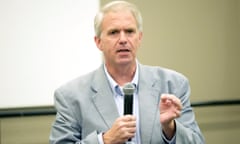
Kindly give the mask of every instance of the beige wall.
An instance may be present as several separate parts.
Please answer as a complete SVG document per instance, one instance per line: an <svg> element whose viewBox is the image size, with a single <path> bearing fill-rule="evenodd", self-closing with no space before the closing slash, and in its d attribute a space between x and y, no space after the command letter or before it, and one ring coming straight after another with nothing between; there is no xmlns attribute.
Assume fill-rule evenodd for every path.
<svg viewBox="0 0 240 144"><path fill-rule="evenodd" d="M2 118L0 120L0 144L48 144L49 136L52 123L55 117L55 116L51 115L53 116L32 116L22 117Z"/></svg>
<svg viewBox="0 0 240 144"><path fill-rule="evenodd" d="M137 4L141 10L144 18L144 39L138 55L139 61L145 64L164 66L178 71L184 74L189 78L192 89L192 94L191 98L192 102L201 101L231 99L240 99L239 91L240 71L239 57L240 51L240 0L173 0L169 1L165 0L147 0L149 1L131 0ZM195 108L196 117L200 127L206 139L207 143L212 144L218 144L235 143L240 141L239 133L240 131L240 110L239 106L219 106L215 107ZM31 117L9 118L0 119L0 144L38 144L47 144L51 123L55 116L41 116L39 117ZM102 5L110 0L101 0Z"/></svg>

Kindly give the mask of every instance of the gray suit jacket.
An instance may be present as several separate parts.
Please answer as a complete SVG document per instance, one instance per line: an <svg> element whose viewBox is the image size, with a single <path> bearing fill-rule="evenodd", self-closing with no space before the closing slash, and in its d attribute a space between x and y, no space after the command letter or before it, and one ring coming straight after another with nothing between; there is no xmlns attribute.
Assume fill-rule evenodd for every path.
<svg viewBox="0 0 240 144"><path fill-rule="evenodd" d="M57 112L56 119L53 124L50 136L50 144L71 144L76 143L97 144L98 142L97 134L108 130L112 125L115 120L119 116L118 112L109 83L105 74L103 66L100 67L100 68L86 75L73 80L55 91L55 105ZM176 120L176 144L200 144L204 143L203 137L195 120L193 111L190 105L189 97L190 91L188 80L182 75L174 71L158 67L147 66L139 64L139 85L138 89L139 103L140 130L141 142L143 144L164 144L164 140L162 138L162 133L160 121L159 103L161 94L164 93L168 93L173 94L180 98L183 105L182 116Z"/></svg>

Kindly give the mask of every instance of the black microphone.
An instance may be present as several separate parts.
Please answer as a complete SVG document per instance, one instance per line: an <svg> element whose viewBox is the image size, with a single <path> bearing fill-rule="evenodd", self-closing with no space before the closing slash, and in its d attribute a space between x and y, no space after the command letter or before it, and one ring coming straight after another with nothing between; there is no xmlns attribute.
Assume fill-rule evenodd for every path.
<svg viewBox="0 0 240 144"><path fill-rule="evenodd" d="M135 88L134 84L130 83L126 83L123 87L124 97L124 115L131 114L133 114L133 96L135 89Z"/></svg>
<svg viewBox="0 0 240 144"><path fill-rule="evenodd" d="M135 89L135 85L131 83L127 83L123 86L124 98L124 115L131 114L132 116L133 112L133 96ZM129 140L124 144L132 144L131 139L127 139Z"/></svg>

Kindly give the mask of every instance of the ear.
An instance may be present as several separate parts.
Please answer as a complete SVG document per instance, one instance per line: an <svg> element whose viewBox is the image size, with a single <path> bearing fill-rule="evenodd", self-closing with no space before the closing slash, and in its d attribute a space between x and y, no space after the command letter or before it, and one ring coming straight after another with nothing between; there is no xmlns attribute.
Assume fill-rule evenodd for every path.
<svg viewBox="0 0 240 144"><path fill-rule="evenodd" d="M99 50L101 50L101 45L100 47L101 43L101 39L99 37L95 36L94 39L95 43Z"/></svg>
<svg viewBox="0 0 240 144"><path fill-rule="evenodd" d="M138 47L140 47L142 41L143 33L144 32L139 32L138 41Z"/></svg>
<svg viewBox="0 0 240 144"><path fill-rule="evenodd" d="M141 42L142 41L143 33L144 32L139 32L139 41Z"/></svg>

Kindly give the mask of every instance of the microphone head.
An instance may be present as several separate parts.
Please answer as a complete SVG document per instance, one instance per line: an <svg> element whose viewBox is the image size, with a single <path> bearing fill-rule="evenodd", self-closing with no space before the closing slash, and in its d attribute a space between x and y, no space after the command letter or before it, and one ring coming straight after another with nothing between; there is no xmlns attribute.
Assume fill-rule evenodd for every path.
<svg viewBox="0 0 240 144"><path fill-rule="evenodd" d="M123 91L125 95L133 95L133 94L135 90L135 85L131 83L126 83L123 87Z"/></svg>

